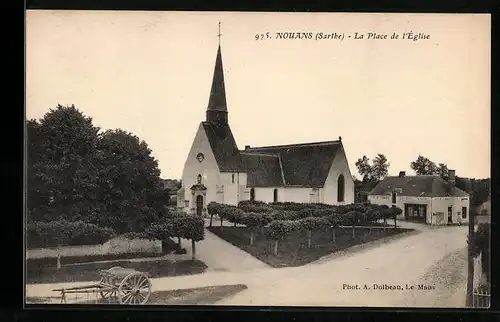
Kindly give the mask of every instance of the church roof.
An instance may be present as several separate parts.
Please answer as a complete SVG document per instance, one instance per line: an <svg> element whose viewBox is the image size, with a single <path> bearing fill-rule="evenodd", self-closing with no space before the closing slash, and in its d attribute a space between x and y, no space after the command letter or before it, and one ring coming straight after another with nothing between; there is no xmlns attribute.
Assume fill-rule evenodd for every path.
<svg viewBox="0 0 500 322"><path fill-rule="evenodd" d="M405 196L428 197L446 197L450 196L457 197L467 197L470 195L455 186L450 194L448 187L448 182L438 176L432 175L418 175L416 176L405 176L401 177L397 176L390 176L384 179L371 190L369 194L372 195L384 195L391 194L393 190L400 189L399 194Z"/></svg>
<svg viewBox="0 0 500 322"><path fill-rule="evenodd" d="M208 122L202 122L206 134L218 165L220 171L225 172L244 171L244 166L243 161L230 128L228 125L222 126L215 126Z"/></svg>
<svg viewBox="0 0 500 322"><path fill-rule="evenodd" d="M218 112L226 116L227 109L221 50L220 44L217 53L212 84L207 110L207 121L202 123L219 168L220 172L247 172L247 186L254 187L287 186L322 187L326 180L335 155L342 145L341 141L333 141L301 144L248 148L243 151L239 151L229 125L217 120L223 120L216 117L212 118L208 116L220 116Z"/></svg>
<svg viewBox="0 0 500 322"><path fill-rule="evenodd" d="M341 148L342 144L340 140L338 141L333 141L298 144L276 146L254 147L250 147L244 150L244 153L254 153L273 154L280 157L275 159L280 161L281 165L279 169L275 164L271 169L276 172L280 171L280 175L284 176L285 185L292 186L319 187L323 187L327 177L335 156ZM252 179L263 184L266 178ZM270 181L279 175L276 173L275 177L267 179ZM273 185L270 182L266 185ZM267 161L269 165L272 161Z"/></svg>
<svg viewBox="0 0 500 322"><path fill-rule="evenodd" d="M280 162L279 155L273 155L253 153L247 153L243 151L241 153L247 175L247 187L275 187L284 185L282 172Z"/></svg>
<svg viewBox="0 0 500 322"><path fill-rule="evenodd" d="M207 110L212 110L223 111L227 112L227 106L226 99L224 78L222 58L221 53L221 48L219 44L217 53L216 60L213 77L211 90L208 105Z"/></svg>

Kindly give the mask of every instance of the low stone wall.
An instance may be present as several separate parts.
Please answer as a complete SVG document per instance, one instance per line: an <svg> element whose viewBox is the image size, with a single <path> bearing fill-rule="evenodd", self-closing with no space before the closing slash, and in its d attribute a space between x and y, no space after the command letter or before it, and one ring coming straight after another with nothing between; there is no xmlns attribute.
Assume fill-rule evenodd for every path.
<svg viewBox="0 0 500 322"><path fill-rule="evenodd" d="M113 254L136 253L142 253L161 252L161 241L150 241L146 239L136 239L130 240L124 237L116 237L101 245L66 246L61 248L60 253L62 257L79 256L104 255ZM39 248L37 249L31 249L27 250L27 259L38 258L56 258L58 253L58 248Z"/></svg>

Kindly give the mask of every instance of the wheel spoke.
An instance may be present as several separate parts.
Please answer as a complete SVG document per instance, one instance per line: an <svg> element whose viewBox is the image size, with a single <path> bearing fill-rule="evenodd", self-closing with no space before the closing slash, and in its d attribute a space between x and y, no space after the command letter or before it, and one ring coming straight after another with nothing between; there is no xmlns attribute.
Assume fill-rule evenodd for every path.
<svg viewBox="0 0 500 322"><path fill-rule="evenodd" d="M122 297L122 302L125 303L126 303L126 302L131 295L131 293L128 293Z"/></svg>
<svg viewBox="0 0 500 322"><path fill-rule="evenodd" d="M148 280L146 279L144 279L139 286L139 288L142 288L144 284L145 282L146 284ZM147 287L147 284L144 286Z"/></svg>

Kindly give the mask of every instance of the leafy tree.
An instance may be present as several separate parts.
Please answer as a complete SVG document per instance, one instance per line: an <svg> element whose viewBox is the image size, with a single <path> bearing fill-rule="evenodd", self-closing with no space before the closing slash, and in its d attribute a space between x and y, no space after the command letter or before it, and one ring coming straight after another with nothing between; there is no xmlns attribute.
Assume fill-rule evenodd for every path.
<svg viewBox="0 0 500 322"><path fill-rule="evenodd" d="M462 190L467 192L470 196L470 202L472 206L476 206L480 205L489 199L491 195L491 178L483 179L473 179L460 177L456 176L456 186Z"/></svg>
<svg viewBox="0 0 500 322"><path fill-rule="evenodd" d="M358 169L358 171L363 178L363 182L373 181L377 182L383 179L387 176L390 164L384 154L378 154L373 160L370 166L370 159L365 156L357 160L355 164Z"/></svg>
<svg viewBox="0 0 500 322"><path fill-rule="evenodd" d="M28 206L29 218L35 220L54 220L59 218L76 220L84 219L86 213L90 212L89 206L95 203L95 191L97 176L93 163L95 147L98 139L99 128L93 126L91 118L85 116L73 106L66 106L58 105L56 109L49 110L39 122L32 120L27 122L28 145Z"/></svg>
<svg viewBox="0 0 500 322"><path fill-rule="evenodd" d="M411 169L418 175L432 175L436 174L438 170L438 166L433 162L427 158L420 155L419 155L417 159L410 164Z"/></svg>
<svg viewBox="0 0 500 322"><path fill-rule="evenodd" d="M151 151L144 141L140 141L138 137L130 133L119 130L108 130L101 135L97 149L97 158L99 162L99 194L101 198L101 204L106 215L91 219L104 226L111 226L118 232L122 233L130 231L142 231L152 223L157 221L162 215L166 215L168 211L165 205L168 200L168 192L163 189L157 162L151 155Z"/></svg>
<svg viewBox="0 0 500 322"><path fill-rule="evenodd" d="M358 159L355 164L357 168L359 173L362 177L362 181L365 182L371 180L373 171L372 172L372 167L369 163L369 159L365 156L362 156L364 157Z"/></svg>
<svg viewBox="0 0 500 322"><path fill-rule="evenodd" d="M50 110L39 121L31 120L26 122L27 131L28 181L28 221L66 220L75 221L81 220L105 227L111 227L118 233L142 230L160 217L169 215L165 205L169 198L160 181L158 165L146 143L135 136L122 130L116 130L99 133L100 129L92 125L92 119L84 115L73 106L58 105L55 109Z"/></svg>
<svg viewBox="0 0 500 322"><path fill-rule="evenodd" d="M378 154L377 155L373 160L373 164L371 168L372 170L372 177L378 181L382 180L383 179L387 176L390 164L384 154Z"/></svg>
<svg viewBox="0 0 500 322"><path fill-rule="evenodd" d="M435 174L439 175L439 176L445 180L448 180L448 174L449 170L446 164L442 163L439 163L436 170Z"/></svg>
<svg viewBox="0 0 500 322"><path fill-rule="evenodd" d="M456 187L470 194L471 205L476 206L488 200L490 196L490 187L491 181L489 178L485 179L481 179L467 178L456 176ZM448 180L448 172L449 170L446 164L442 163L436 164L427 158L419 155L417 159L411 163L411 168L415 171L417 175L438 175L445 180Z"/></svg>
<svg viewBox="0 0 500 322"><path fill-rule="evenodd" d="M369 191L375 187L379 182L387 176L390 164L384 154L378 154L373 160L371 165L368 157L364 156L358 159L355 164L357 168L359 173L362 177L362 181L355 179L355 197L358 199L355 201L363 201L362 196L363 192Z"/></svg>

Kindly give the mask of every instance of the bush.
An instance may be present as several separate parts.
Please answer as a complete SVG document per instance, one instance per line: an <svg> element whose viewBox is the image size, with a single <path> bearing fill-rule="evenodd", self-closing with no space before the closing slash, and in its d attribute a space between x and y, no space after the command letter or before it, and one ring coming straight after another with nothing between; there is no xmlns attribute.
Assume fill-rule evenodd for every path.
<svg viewBox="0 0 500 322"><path fill-rule="evenodd" d="M152 240L163 240L169 238L176 238L190 239L196 241L204 240L204 220L200 217L196 215L185 214L181 215L177 214L170 218L165 218L151 225L141 233L129 234L126 236L129 238L146 238Z"/></svg>
<svg viewBox="0 0 500 322"><path fill-rule="evenodd" d="M299 222L295 220L275 220L270 223L268 231L268 236L273 240L278 240L282 238L288 234L294 231L300 230L301 227Z"/></svg>
<svg viewBox="0 0 500 322"><path fill-rule="evenodd" d="M258 213L242 213L237 223L242 224L248 227L253 228L258 227L262 227L268 224L269 223L271 218L268 216L263 216L262 214Z"/></svg>
<svg viewBox="0 0 500 322"><path fill-rule="evenodd" d="M27 244L28 248L50 247L66 246L89 245L93 245L102 244L115 236L115 234L113 230L109 228L104 228L90 223L86 223L82 221L75 221L57 220L59 221L43 222L32 222L27 225Z"/></svg>
<svg viewBox="0 0 500 322"><path fill-rule="evenodd" d="M293 211L274 211L274 212L270 214L270 218L274 221L275 220L279 220L283 221L290 220L297 220L301 218L299 214L297 212Z"/></svg>
<svg viewBox="0 0 500 322"><path fill-rule="evenodd" d="M245 212L260 213L269 213L273 211L273 208L269 207L270 206L263 205L257 204L259 205L246 203L245 204L241 204L237 207L240 209Z"/></svg>
<svg viewBox="0 0 500 322"><path fill-rule="evenodd" d="M299 220L301 230L306 230L311 231L326 228L331 226L331 224L327 218L315 217L310 217Z"/></svg>

